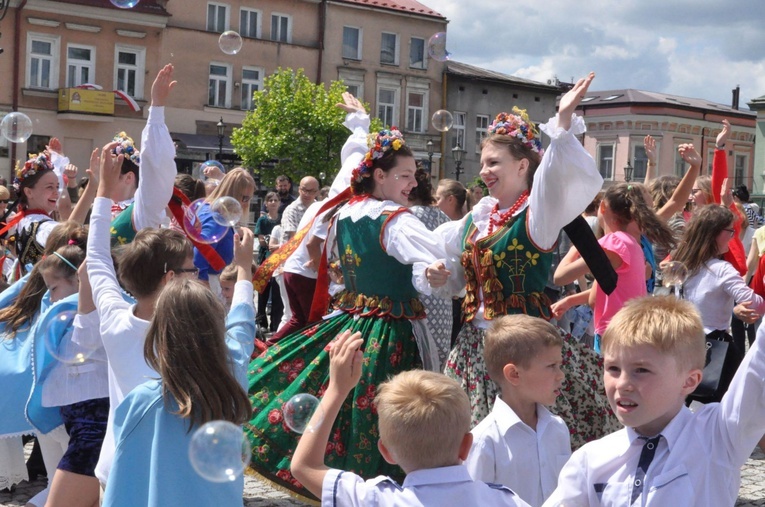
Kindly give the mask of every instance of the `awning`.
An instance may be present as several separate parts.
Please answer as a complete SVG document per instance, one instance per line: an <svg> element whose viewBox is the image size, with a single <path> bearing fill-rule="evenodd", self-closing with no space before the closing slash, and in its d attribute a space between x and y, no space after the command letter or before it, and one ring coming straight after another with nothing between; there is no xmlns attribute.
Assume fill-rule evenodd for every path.
<svg viewBox="0 0 765 507"><path fill-rule="evenodd" d="M171 133L172 140L177 143L179 148L193 151L197 151L211 153L217 153L219 149L219 140L218 136L212 135L206 135L179 133ZM223 142L223 153L233 153L233 147L230 143L228 137L224 137Z"/></svg>

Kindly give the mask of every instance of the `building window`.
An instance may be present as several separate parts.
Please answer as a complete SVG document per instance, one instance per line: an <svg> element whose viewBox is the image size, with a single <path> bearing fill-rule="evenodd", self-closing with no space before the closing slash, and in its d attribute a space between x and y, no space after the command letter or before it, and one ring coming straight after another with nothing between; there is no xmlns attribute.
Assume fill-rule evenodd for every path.
<svg viewBox="0 0 765 507"><path fill-rule="evenodd" d="M687 163L683 159L678 150L680 144L676 144L674 152L675 154L675 163L674 174L681 177L686 173ZM690 140L681 142L685 143L690 143Z"/></svg>
<svg viewBox="0 0 765 507"><path fill-rule="evenodd" d="M67 87L76 87L83 84L92 82L95 77L95 56L96 50L94 47L69 44L67 48Z"/></svg>
<svg viewBox="0 0 765 507"><path fill-rule="evenodd" d="M253 93L261 89L262 85L262 69L253 67L243 67L241 90L242 88L241 109L246 110L253 110Z"/></svg>
<svg viewBox="0 0 765 507"><path fill-rule="evenodd" d="M381 36L381 44L380 63L384 64L397 65L398 63L398 34L383 32Z"/></svg>
<svg viewBox="0 0 765 507"><path fill-rule="evenodd" d="M734 186L746 185L746 171L748 159L747 155L739 154L735 154L734 177Z"/></svg>
<svg viewBox="0 0 765 507"><path fill-rule="evenodd" d="M291 17L287 15L274 13L271 17L271 40L288 43L291 43Z"/></svg>
<svg viewBox="0 0 765 507"><path fill-rule="evenodd" d="M597 149L598 157L598 168L601 175L605 180L613 180L614 144L599 144Z"/></svg>
<svg viewBox="0 0 765 507"><path fill-rule="evenodd" d="M476 115L476 133L475 137L476 145L475 152L480 154L481 148L481 144L484 138L486 138L488 134L489 116L485 115Z"/></svg>
<svg viewBox="0 0 765 507"><path fill-rule="evenodd" d="M210 106L226 108L230 107L230 76L231 74L227 65L217 64L210 64L209 79L208 105Z"/></svg>
<svg viewBox="0 0 765 507"><path fill-rule="evenodd" d="M27 40L27 72L26 79L27 87L32 88L54 89L58 87L59 49L59 38L45 35L29 33Z"/></svg>
<svg viewBox="0 0 765 507"><path fill-rule="evenodd" d="M713 164L715 149L713 148L708 151L707 162L707 164L706 175L711 175L712 173Z"/></svg>
<svg viewBox="0 0 765 507"><path fill-rule="evenodd" d="M633 145L633 159L632 163L633 167L633 172L632 181L642 182L645 178L647 170L648 159L641 139L640 144Z"/></svg>
<svg viewBox="0 0 765 507"><path fill-rule="evenodd" d="M425 39L413 37L410 40L410 67L418 69L426 69L425 50Z"/></svg>
<svg viewBox="0 0 765 507"><path fill-rule="evenodd" d="M260 38L260 11L256 10L241 8L240 11L240 35L243 37L256 38Z"/></svg>
<svg viewBox="0 0 765 507"><path fill-rule="evenodd" d="M228 5L213 3L207 3L207 31L222 33L228 29Z"/></svg>
<svg viewBox="0 0 765 507"><path fill-rule="evenodd" d="M361 60L361 29L359 28L344 26L343 29L343 37L342 54L343 58L357 60Z"/></svg>
<svg viewBox="0 0 765 507"><path fill-rule="evenodd" d="M424 119L425 115L425 108L427 101L427 94L423 92L415 92L409 91L407 95L407 115L406 130L413 132L425 132L425 127Z"/></svg>
<svg viewBox="0 0 765 507"><path fill-rule="evenodd" d="M145 66L145 48L132 48L121 46L115 46L115 89L122 91L131 97L139 99L143 97Z"/></svg>
<svg viewBox="0 0 765 507"><path fill-rule="evenodd" d="M364 71L350 68L341 68L338 73L338 77L345 85L348 93L349 93L360 100L363 100L364 90Z"/></svg>
<svg viewBox="0 0 765 507"><path fill-rule="evenodd" d="M465 148L465 135L466 117L466 113L454 111L453 116L454 122L452 128L452 140L451 147L454 148L457 146L464 150Z"/></svg>
<svg viewBox="0 0 765 507"><path fill-rule="evenodd" d="M380 88L378 91L378 117L385 128L396 125L396 117L395 113L397 108L396 106L397 90L385 88Z"/></svg>

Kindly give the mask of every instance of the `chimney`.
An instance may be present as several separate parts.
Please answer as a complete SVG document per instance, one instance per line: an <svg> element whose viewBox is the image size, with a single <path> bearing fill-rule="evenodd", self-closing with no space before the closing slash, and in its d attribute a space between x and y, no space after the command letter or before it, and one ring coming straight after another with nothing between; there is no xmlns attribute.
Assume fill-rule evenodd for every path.
<svg viewBox="0 0 765 507"><path fill-rule="evenodd" d="M732 105L731 107L736 110L739 110L740 85L737 85L732 91Z"/></svg>

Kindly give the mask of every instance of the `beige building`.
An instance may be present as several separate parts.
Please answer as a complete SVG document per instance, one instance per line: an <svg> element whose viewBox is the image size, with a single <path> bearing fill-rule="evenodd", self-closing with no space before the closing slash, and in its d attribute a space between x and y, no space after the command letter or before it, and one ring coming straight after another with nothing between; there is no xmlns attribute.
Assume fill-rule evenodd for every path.
<svg viewBox="0 0 765 507"><path fill-rule="evenodd" d="M178 85L167 106L166 122L178 144L178 167L191 172L201 161L218 156L219 140L217 125L221 119L225 125L223 150L229 163L235 159L227 138L233 128L239 126L252 104L252 93L263 86L263 78L279 68L303 68L309 78L320 83L343 78L351 91L371 105L372 113L403 129L419 158L427 159L426 140L437 133L430 125L430 115L442 106L442 77L444 64L427 57L427 41L432 34L446 30L446 18L414 0L390 0L383 2L360 0L143 0L132 10L117 9L107 0L12 0L3 25L5 54L0 59L0 71L10 85L0 90L0 113L18 110L32 118L34 134L26 143L15 144L0 140L0 176L9 177L15 161L43 148L51 136L59 137L72 161L84 171L92 149L109 141L116 132L124 130L138 142L149 107L151 82L163 63L174 63ZM236 30L243 37L243 48L235 55L226 54L217 46L221 31ZM59 92L87 83L102 86L103 93L69 90L60 105ZM120 90L135 98L142 109L134 113L125 100L115 97L111 90Z"/></svg>

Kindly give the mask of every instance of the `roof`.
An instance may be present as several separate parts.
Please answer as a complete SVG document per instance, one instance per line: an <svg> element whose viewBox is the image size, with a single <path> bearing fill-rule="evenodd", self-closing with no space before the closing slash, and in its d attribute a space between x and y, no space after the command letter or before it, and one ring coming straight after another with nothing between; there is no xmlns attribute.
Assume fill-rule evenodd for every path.
<svg viewBox="0 0 765 507"><path fill-rule="evenodd" d="M169 12L164 7L165 2L161 0L140 0L138 4L129 10L133 12L166 16L170 16ZM58 2L63 3L73 4L97 7L119 11L124 11L127 9L121 9L113 5L110 1L104 0L57 0Z"/></svg>
<svg viewBox="0 0 765 507"><path fill-rule="evenodd" d="M551 91L560 91L558 86L543 83L505 74L456 61L449 61L446 66L446 70L448 74L459 76L467 78L488 80L504 82L519 85L547 88Z"/></svg>
<svg viewBox="0 0 765 507"><path fill-rule="evenodd" d="M440 18L445 20L446 18L438 12L415 0L336 0L336 2L362 5L374 8L379 8L411 13Z"/></svg>
<svg viewBox="0 0 765 507"><path fill-rule="evenodd" d="M744 109L735 109L728 105L720 104L704 99L692 98L654 92L631 89L615 89L617 90L589 91L581 102L579 107L605 107L617 104L631 104L672 106L687 109L714 111L726 114L745 116L756 116L755 112Z"/></svg>

